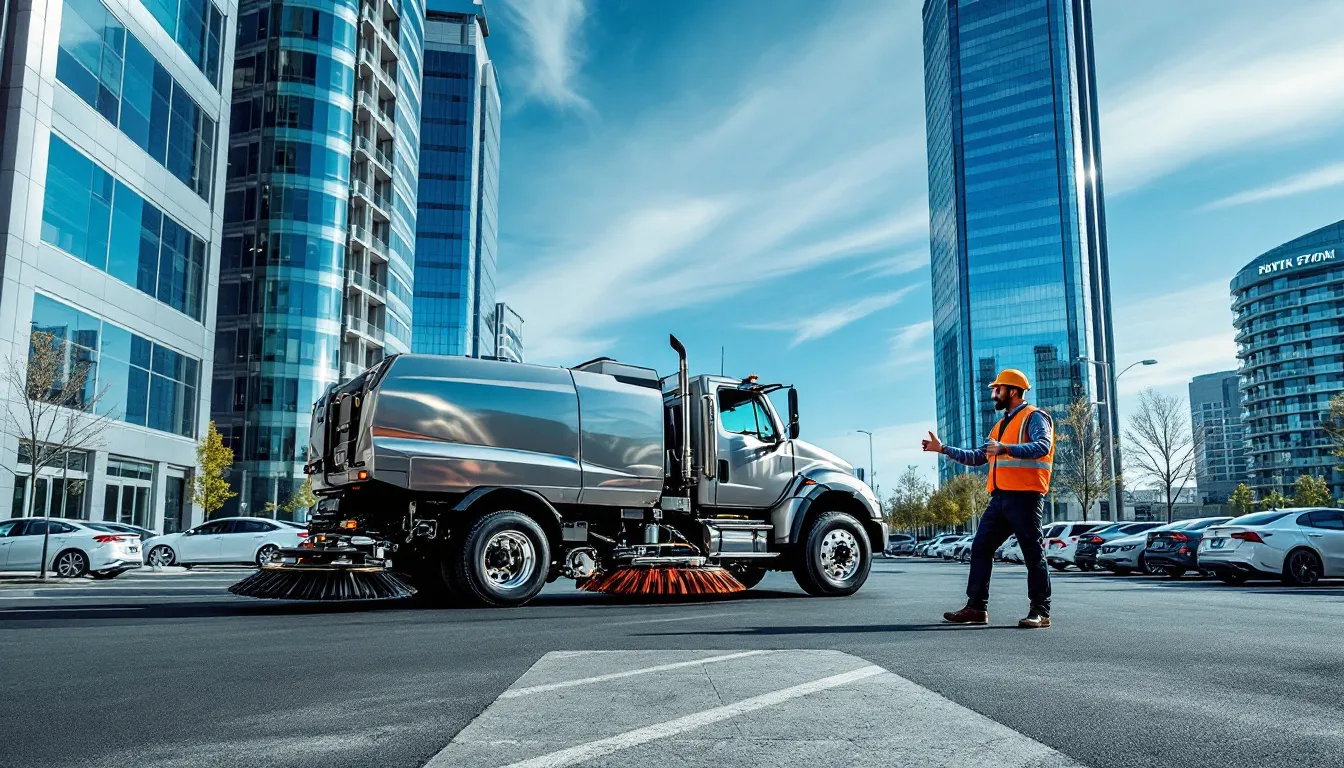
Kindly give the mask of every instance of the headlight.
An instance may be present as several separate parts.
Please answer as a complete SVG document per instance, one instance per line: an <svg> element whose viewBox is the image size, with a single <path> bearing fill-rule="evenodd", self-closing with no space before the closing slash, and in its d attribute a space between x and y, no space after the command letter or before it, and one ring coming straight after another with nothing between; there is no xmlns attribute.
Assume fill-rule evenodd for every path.
<svg viewBox="0 0 1344 768"><path fill-rule="evenodd" d="M1130 551L1134 549L1137 545L1126 545L1121 547L1122 552L1123 551Z"/></svg>

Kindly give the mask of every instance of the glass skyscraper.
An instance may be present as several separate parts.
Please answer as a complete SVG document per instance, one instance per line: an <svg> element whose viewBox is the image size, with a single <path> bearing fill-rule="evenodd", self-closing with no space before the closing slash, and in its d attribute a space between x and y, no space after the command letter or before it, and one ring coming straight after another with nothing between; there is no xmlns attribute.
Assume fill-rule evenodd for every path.
<svg viewBox="0 0 1344 768"><path fill-rule="evenodd" d="M484 43L489 33L484 7L469 0L430 0L427 13L424 73L424 106L421 125L421 166L415 264L413 343L414 352L485 357L497 356L495 284L500 136L500 96L495 72Z"/></svg>
<svg viewBox="0 0 1344 768"><path fill-rule="evenodd" d="M1344 474L1338 468L1339 458L1331 454L1333 446L1321 427L1322 417L1328 415L1330 398L1344 390L1344 220L1303 235L1263 254L1244 267L1231 282L1245 435L1250 451L1249 484L1261 499L1276 489L1291 497L1295 483L1303 474L1323 478L1330 486L1332 496L1344 495Z"/></svg>
<svg viewBox="0 0 1344 768"><path fill-rule="evenodd" d="M1060 410L1078 397L1100 402L1101 423L1114 435L1118 422L1113 403L1110 301L1096 96L1094 86L1090 5L1089 0L926 0L923 8L937 424L944 443L978 446L997 420L987 387L1001 368L1020 368L1032 381L1031 403ZM942 472L956 471L945 461Z"/></svg>
<svg viewBox="0 0 1344 768"><path fill-rule="evenodd" d="M11 430L0 437L0 477L5 517L32 514L124 522L172 533L200 522L202 511L191 503L195 445L206 425L215 330L214 300L222 223L223 140L229 121L229 40L237 13L234 0L55 0L43 3L6 3L4 80L7 103L0 188L0 360L26 360L33 344L46 338L61 346L67 374L75 364L88 371L84 387L73 399L80 409L104 411L112 421L99 438L29 478L33 456ZM0 384L0 401L25 398Z"/></svg>
<svg viewBox="0 0 1344 768"><path fill-rule="evenodd" d="M1238 484L1247 480L1247 463L1241 416L1241 401L1238 371L1233 370L1195 376L1188 388L1191 416L1191 426L1199 448L1196 471L1198 491L1203 504L1225 503Z"/></svg>
<svg viewBox="0 0 1344 768"><path fill-rule="evenodd" d="M225 512L261 513L268 503L282 504L301 483L311 405L329 384L355 375L387 355L410 350L424 12L422 0L244 0L239 7L224 217L212 414L236 458L232 487L241 494Z"/></svg>

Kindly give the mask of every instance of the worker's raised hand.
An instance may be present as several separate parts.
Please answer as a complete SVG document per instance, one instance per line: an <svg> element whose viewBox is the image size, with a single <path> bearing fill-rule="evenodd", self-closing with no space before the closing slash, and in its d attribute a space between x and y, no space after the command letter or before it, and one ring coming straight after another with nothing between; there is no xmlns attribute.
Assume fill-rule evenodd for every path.
<svg viewBox="0 0 1344 768"><path fill-rule="evenodd" d="M928 431L929 439L922 441L922 449L927 452L942 453L942 444L934 433Z"/></svg>

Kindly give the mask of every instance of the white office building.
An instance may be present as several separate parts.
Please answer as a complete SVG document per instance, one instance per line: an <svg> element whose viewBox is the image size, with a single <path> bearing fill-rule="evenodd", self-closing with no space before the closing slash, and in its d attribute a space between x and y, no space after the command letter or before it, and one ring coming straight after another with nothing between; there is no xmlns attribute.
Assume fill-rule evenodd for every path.
<svg viewBox="0 0 1344 768"><path fill-rule="evenodd" d="M187 528L203 516L190 502L196 444L208 422L222 212L236 0L9 0L4 45L3 147L0 164L0 361L26 360L33 331L45 331L68 343L71 357L93 362L89 392L104 392L100 405L116 416L97 445L60 466L44 469L35 486L28 481L28 458L13 429L0 436L1 517L24 515L31 500L35 512L97 520L119 520L166 532ZM0 391L6 401L23 393Z"/></svg>

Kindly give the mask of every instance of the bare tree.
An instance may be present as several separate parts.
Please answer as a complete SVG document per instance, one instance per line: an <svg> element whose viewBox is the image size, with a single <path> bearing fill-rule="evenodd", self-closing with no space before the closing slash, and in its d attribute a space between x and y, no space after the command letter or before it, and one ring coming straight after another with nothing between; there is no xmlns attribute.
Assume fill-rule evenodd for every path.
<svg viewBox="0 0 1344 768"><path fill-rule="evenodd" d="M7 360L0 374L10 394L5 411L7 428L18 436L20 446L29 456L27 516L33 516L38 476L41 470L50 466L64 466L70 454L89 450L100 446L102 434L116 416L98 408L107 388L94 392L92 385L93 363L83 355L82 349L48 332L35 331L31 333L28 354L23 357L16 355ZM44 531L39 578L45 579L50 535ZM49 506L43 512L44 521L50 517Z"/></svg>
<svg viewBox="0 0 1344 768"><path fill-rule="evenodd" d="M1194 479L1198 457L1202 450L1202 437L1190 428L1185 403L1179 398L1165 395L1152 389L1145 389L1139 396L1137 409L1131 417L1126 434L1126 458L1138 469L1137 474L1153 482L1164 493L1168 522L1172 522L1175 499Z"/></svg>
<svg viewBox="0 0 1344 768"><path fill-rule="evenodd" d="M1085 398L1077 398L1069 407L1064 418L1057 421L1053 481L1076 498L1080 505L1085 520L1093 504L1107 497L1119 478L1109 475L1100 426L1095 416L1092 404Z"/></svg>

